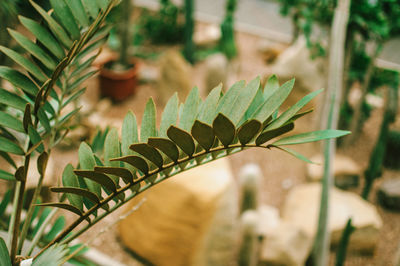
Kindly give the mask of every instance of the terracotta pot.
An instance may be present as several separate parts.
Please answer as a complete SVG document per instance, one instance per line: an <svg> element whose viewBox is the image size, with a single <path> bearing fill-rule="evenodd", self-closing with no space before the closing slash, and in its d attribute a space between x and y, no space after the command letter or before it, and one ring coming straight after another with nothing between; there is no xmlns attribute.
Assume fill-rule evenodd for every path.
<svg viewBox="0 0 400 266"><path fill-rule="evenodd" d="M108 97L115 101L121 101L136 93L137 89L137 62L133 62L132 67L126 70L120 71L115 71L106 67L105 63L101 69L99 77L100 88L100 92L102 97Z"/></svg>

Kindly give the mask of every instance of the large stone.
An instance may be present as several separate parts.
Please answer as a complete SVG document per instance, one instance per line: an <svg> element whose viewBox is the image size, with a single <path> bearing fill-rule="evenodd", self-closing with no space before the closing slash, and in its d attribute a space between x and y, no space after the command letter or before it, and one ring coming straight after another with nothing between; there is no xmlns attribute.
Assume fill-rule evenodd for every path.
<svg viewBox="0 0 400 266"><path fill-rule="evenodd" d="M302 87L308 90L313 91L325 87L324 63L322 59L318 58L313 60L309 50L306 45L306 41L304 37L299 37L297 41L278 56L275 62L271 67L271 72L277 75L281 80L287 80L296 77L296 84L301 84Z"/></svg>
<svg viewBox="0 0 400 266"><path fill-rule="evenodd" d="M197 28L194 34L193 39L194 43L198 46L207 47L211 47L217 45L220 40L221 36L221 31L219 25L213 24L212 24L202 27L195 27Z"/></svg>
<svg viewBox="0 0 400 266"><path fill-rule="evenodd" d="M237 236L238 197L237 190L227 159L220 159L214 162L188 171L155 186L132 201L130 208L134 207L144 196L146 200L140 208L120 223L119 230L121 239L126 246L140 256L154 264L162 266L167 265L175 266L186 265L200 266L207 265L229 265L233 260Z"/></svg>
<svg viewBox="0 0 400 266"><path fill-rule="evenodd" d="M183 101L186 97L192 87L192 69L188 62L184 59L180 52L173 50L169 50L161 57L160 62L160 73L159 80L157 86L157 92L160 97L160 101L165 104L171 96L177 91L180 100Z"/></svg>
<svg viewBox="0 0 400 266"><path fill-rule="evenodd" d="M273 265L296 266L304 265L305 262L310 253L313 239L298 227L286 221L282 221L279 216L279 213L277 209L271 206L263 205L258 210L260 217L260 232L263 240L260 251L259 265Z"/></svg>
<svg viewBox="0 0 400 266"><path fill-rule="evenodd" d="M353 159L349 157L337 154L334 159L333 168L333 174L335 178L335 184L336 186L344 189L353 187L357 187L359 183L359 177L361 173L361 169L357 163ZM319 154L312 157L311 160L317 164L307 164L307 176L310 181L320 181L323 176L323 164L324 160L322 155Z"/></svg>
<svg viewBox="0 0 400 266"><path fill-rule="evenodd" d="M332 246L336 246L340 240L342 232L349 218L352 218L352 224L356 228L350 237L349 249L355 251L368 254L373 253L378 239L379 232L382 226L382 220L375 206L364 200L359 196L352 192L347 192L333 188L330 195L330 209L328 225L329 232L331 233L331 242ZM321 185L317 183L310 183L297 186L290 191L284 204L282 216L283 220L295 225L304 231L309 236L314 238L317 229L319 210L321 189Z"/></svg>
<svg viewBox="0 0 400 266"><path fill-rule="evenodd" d="M205 64L206 68L205 73L205 80L206 92L208 93L215 87L221 83L225 85L227 80L228 74L228 61L225 55L221 53L217 53L217 54L212 55L207 58Z"/></svg>
<svg viewBox="0 0 400 266"><path fill-rule="evenodd" d="M400 211L400 178L393 178L395 179L390 179L386 180L381 184L377 193L379 202L385 207L389 209Z"/></svg>

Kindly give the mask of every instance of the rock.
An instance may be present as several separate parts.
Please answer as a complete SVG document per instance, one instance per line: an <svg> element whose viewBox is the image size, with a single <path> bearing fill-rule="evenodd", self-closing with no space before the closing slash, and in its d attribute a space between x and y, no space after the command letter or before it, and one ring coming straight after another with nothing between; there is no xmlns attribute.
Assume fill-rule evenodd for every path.
<svg viewBox="0 0 400 266"><path fill-rule="evenodd" d="M173 50L169 50L161 57L160 62L160 77L158 81L157 92L160 97L161 103L166 103L171 96L177 91L180 100L183 101L186 97L192 87L192 83L191 79L192 71L191 66L185 60L181 54L177 51Z"/></svg>
<svg viewBox="0 0 400 266"><path fill-rule="evenodd" d="M216 45L220 41L221 35L221 31L219 25L213 24L211 24L204 27L199 27L195 32L193 38L193 40L196 45L196 46L209 47Z"/></svg>
<svg viewBox="0 0 400 266"><path fill-rule="evenodd" d="M312 91L325 87L324 63L323 59L319 58L312 60L310 52L306 45L306 41L304 37L300 37L295 43L280 54L277 58L275 62L271 67L271 72L277 75L282 80L288 80L296 76L296 84L299 84L307 90Z"/></svg>
<svg viewBox="0 0 400 266"><path fill-rule="evenodd" d="M364 200L359 196L352 192L347 192L333 188L330 195L331 204L329 216L329 230L331 234L331 245L336 246L340 239L343 230L349 218L351 217L353 226L356 228L350 239L349 248L350 250L368 254L372 254L378 241L379 232L382 226L382 220L375 206ZM316 231L318 221L321 185L317 183L310 183L297 186L290 191L287 197L283 208L282 219L285 221L295 225L306 233L309 237L314 238Z"/></svg>
<svg viewBox="0 0 400 266"><path fill-rule="evenodd" d="M359 177L361 173L361 169L353 159L349 157L337 154L336 155L334 161L333 170L333 174L335 178L335 185L340 188L345 189L353 187L357 187L359 183ZM314 182L322 180L323 174L323 164L324 160L322 155L319 154L312 157L311 160L312 161L319 164L307 164L307 176L309 180Z"/></svg>
<svg viewBox="0 0 400 266"><path fill-rule="evenodd" d="M229 265L235 253L235 244L238 236L237 231L238 199L237 190L227 159L220 159L216 161L188 171L159 184L134 199L130 205L130 209L134 206L145 196L146 200L140 208L120 223L119 231L122 242L130 249L137 254L155 265L169 265L173 266L186 265L200 266L207 265Z"/></svg>
<svg viewBox="0 0 400 266"><path fill-rule="evenodd" d="M263 239L260 251L259 265L274 265L297 266L304 265L306 260L310 253L313 239L299 228L288 222L280 220L278 209L263 204L258 210L260 217L260 232Z"/></svg>
<svg viewBox="0 0 400 266"><path fill-rule="evenodd" d="M226 84L228 75L228 61L225 55L221 53L218 53L207 57L205 64L206 68L205 73L205 80L206 92L208 93L215 87L221 83L224 85Z"/></svg>
<svg viewBox="0 0 400 266"><path fill-rule="evenodd" d="M277 58L287 47L287 46L282 44L265 39L261 39L263 40L260 40L257 46L258 51L261 55L265 62L269 63L269 64L274 62Z"/></svg>
<svg viewBox="0 0 400 266"><path fill-rule="evenodd" d="M400 178L396 178L392 179L386 180L380 185L378 192L377 191L378 200L380 204L389 209L400 211Z"/></svg>

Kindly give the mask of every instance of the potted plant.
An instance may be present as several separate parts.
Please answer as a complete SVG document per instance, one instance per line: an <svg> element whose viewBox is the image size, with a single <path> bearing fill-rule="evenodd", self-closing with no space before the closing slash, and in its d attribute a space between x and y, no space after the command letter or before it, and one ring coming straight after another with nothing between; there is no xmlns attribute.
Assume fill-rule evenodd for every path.
<svg viewBox="0 0 400 266"><path fill-rule="evenodd" d="M108 97L115 101L121 101L134 94L137 88L137 63L134 59L130 57L128 52L131 40L130 35L130 17L132 8L132 4L130 0L122 0L120 4L117 8L117 13L119 17L119 20L116 25L116 32L119 37L119 52L118 56L110 56L103 65L100 71L100 92L102 97Z"/></svg>

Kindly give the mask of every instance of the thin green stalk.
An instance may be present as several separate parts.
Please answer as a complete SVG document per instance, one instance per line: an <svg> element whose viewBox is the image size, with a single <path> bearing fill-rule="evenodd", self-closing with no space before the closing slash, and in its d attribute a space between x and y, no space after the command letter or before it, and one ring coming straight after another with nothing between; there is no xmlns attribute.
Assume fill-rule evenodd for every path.
<svg viewBox="0 0 400 266"><path fill-rule="evenodd" d="M17 212L17 208L16 208L19 196L21 183L20 181L17 181L14 190L13 208L13 210L10 218L10 222L9 226L8 233L7 245L9 249L10 252L11 250L12 233L14 230L16 216Z"/></svg>
<svg viewBox="0 0 400 266"><path fill-rule="evenodd" d="M57 212L59 210L56 208L54 208L49 214L43 222L38 231L35 235L33 239L30 247L27 253L27 256L30 256L41 238L43 234L46 227L51 220Z"/></svg>
<svg viewBox="0 0 400 266"><path fill-rule="evenodd" d="M329 69L327 99L330 107L328 119L326 127L329 129L336 129L338 124L340 101L342 93L343 78L344 52L347 24L349 16L350 0L339 0L334 15L330 40ZM317 232L312 254L313 258L313 264L316 266L328 265L330 237L328 229L329 215L329 207L330 191L333 185L332 171L331 167L335 154L336 143L335 139L331 139L325 142L324 156L325 160L324 165L324 174L322 182L322 187L319 218Z"/></svg>
<svg viewBox="0 0 400 266"><path fill-rule="evenodd" d="M338 249L336 256L336 266L343 266L346 258L346 254L348 245L350 240L350 237L355 228L352 224L352 220L353 219L349 218L345 228L342 234Z"/></svg>
<svg viewBox="0 0 400 266"><path fill-rule="evenodd" d="M39 197L42 186L44 176L40 175L37 186L35 189L34 194L25 219L21 233L17 251L20 254L30 226L31 224L32 217L35 209L35 205L34 205L37 201L38 197Z"/></svg>

